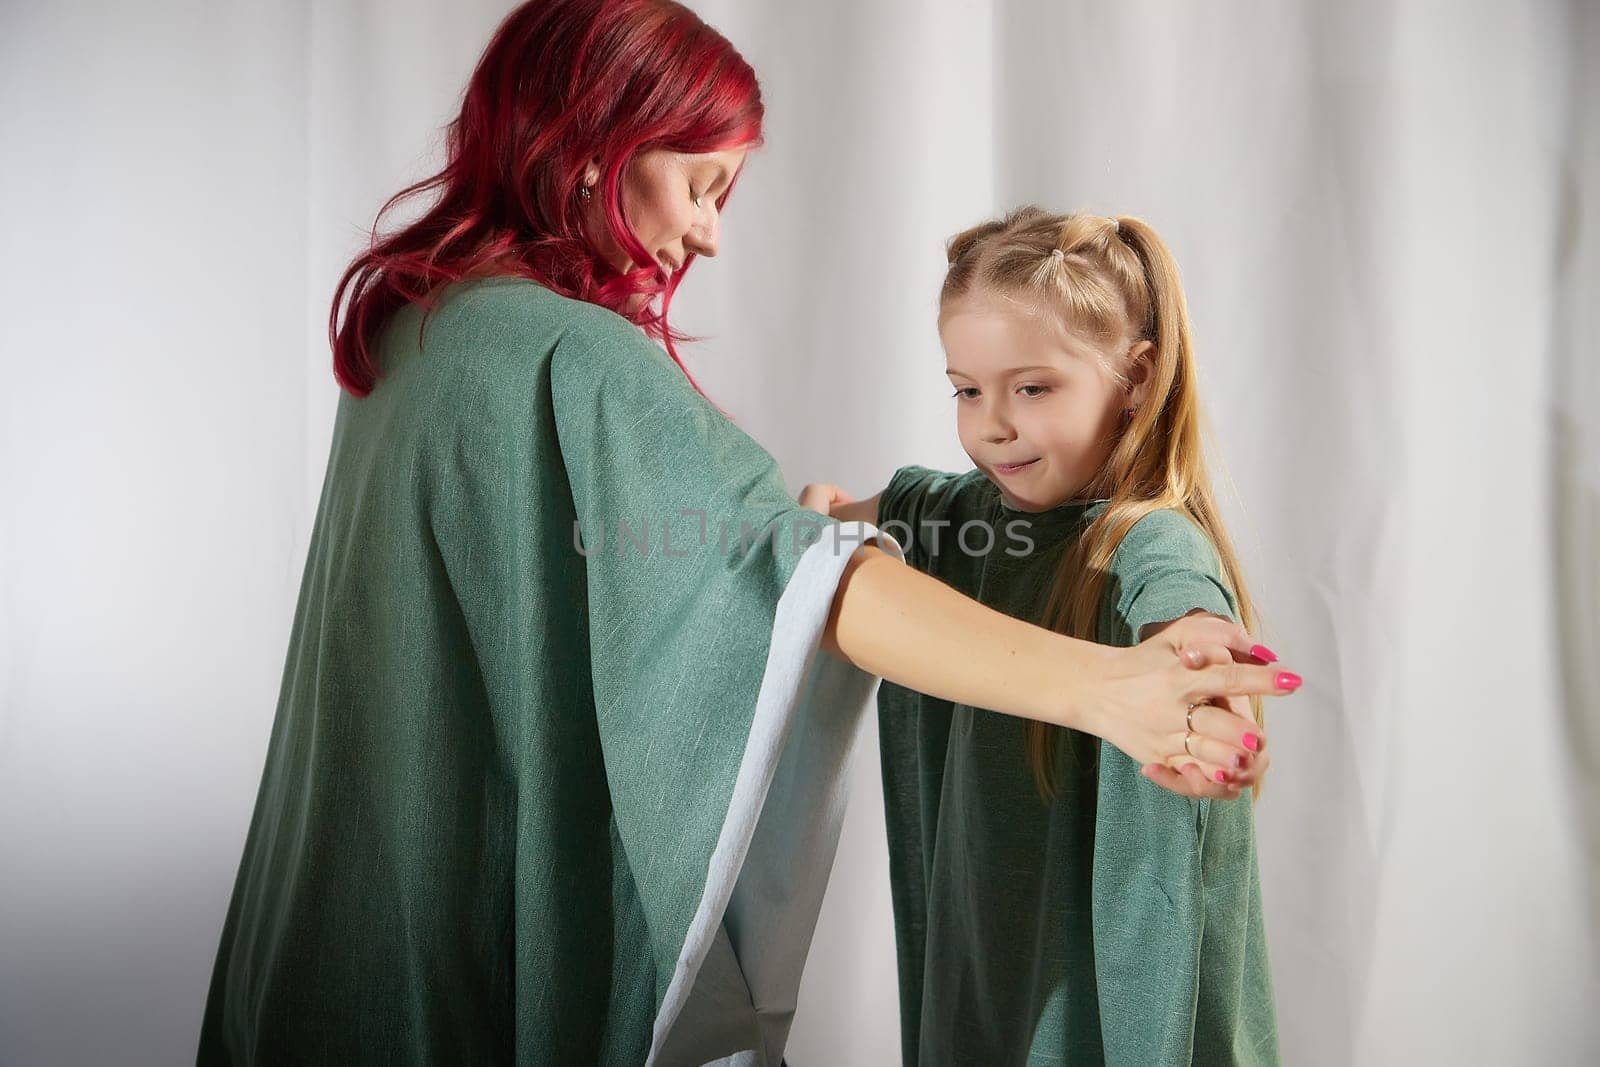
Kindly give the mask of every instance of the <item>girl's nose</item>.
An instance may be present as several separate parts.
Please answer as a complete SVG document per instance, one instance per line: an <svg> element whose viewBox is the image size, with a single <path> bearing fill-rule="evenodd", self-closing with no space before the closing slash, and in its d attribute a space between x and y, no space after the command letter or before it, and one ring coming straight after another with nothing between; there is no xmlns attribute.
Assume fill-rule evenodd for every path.
<svg viewBox="0 0 1600 1067"><path fill-rule="evenodd" d="M982 436L988 443L995 444L1007 442L1015 437L1015 432L1007 420L992 410L987 416L982 431Z"/></svg>

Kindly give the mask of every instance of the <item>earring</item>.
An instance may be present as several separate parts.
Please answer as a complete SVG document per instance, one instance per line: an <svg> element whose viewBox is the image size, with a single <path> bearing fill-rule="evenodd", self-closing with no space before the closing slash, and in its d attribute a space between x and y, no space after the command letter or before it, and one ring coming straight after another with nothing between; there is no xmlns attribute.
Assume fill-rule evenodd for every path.
<svg viewBox="0 0 1600 1067"><path fill-rule="evenodd" d="M1125 424L1131 422L1137 410L1133 408L1125 408L1122 413L1122 420Z"/></svg>
<svg viewBox="0 0 1600 1067"><path fill-rule="evenodd" d="M591 186L587 185L580 185L578 192L579 198L586 203L590 201L592 196Z"/></svg>

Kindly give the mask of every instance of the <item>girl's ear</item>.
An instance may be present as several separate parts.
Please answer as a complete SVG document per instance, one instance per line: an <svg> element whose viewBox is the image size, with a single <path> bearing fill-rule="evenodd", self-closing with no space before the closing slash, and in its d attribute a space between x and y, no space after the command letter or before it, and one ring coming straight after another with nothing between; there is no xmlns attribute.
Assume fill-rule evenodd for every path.
<svg viewBox="0 0 1600 1067"><path fill-rule="evenodd" d="M1148 340L1138 342L1130 349L1128 364L1125 372L1129 387L1129 406L1135 408L1141 406L1146 402L1154 367L1155 350L1153 344Z"/></svg>

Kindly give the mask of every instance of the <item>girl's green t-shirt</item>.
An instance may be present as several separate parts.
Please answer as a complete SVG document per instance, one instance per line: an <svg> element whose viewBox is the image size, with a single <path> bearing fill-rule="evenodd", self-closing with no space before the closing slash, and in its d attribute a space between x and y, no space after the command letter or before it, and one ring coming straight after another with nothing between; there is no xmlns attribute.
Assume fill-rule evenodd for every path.
<svg viewBox="0 0 1600 1067"><path fill-rule="evenodd" d="M879 693L879 721L906 1064L1274 1064L1278 1058L1273 999L1261 904L1251 800L1192 800L1155 786L1123 752L1088 735L1064 729L1057 747L1058 796L1048 807L1039 798L1026 757L1023 719L939 700L884 681ZM1039 622L1062 555L1107 502L1072 502L1040 514L1012 510L982 471L954 474L915 466L899 469L879 500L878 526L905 545L907 562L1005 614ZM1100 613L1101 643L1129 646L1142 627L1201 609L1236 619L1237 605L1209 539L1184 514L1162 509L1133 526L1113 558Z"/></svg>

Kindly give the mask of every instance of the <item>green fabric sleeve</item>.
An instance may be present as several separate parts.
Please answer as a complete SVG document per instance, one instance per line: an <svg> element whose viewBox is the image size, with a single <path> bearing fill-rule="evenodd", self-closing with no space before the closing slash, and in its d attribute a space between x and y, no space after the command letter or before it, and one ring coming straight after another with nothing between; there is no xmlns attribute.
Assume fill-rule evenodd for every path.
<svg viewBox="0 0 1600 1067"><path fill-rule="evenodd" d="M922 570L932 571L932 557L953 542L960 524L973 517L975 472L960 474L940 471L915 465L898 468L878 500L878 526L904 546L907 563Z"/></svg>
<svg viewBox="0 0 1600 1067"><path fill-rule="evenodd" d="M1197 608L1231 619L1236 618L1236 604L1212 546L1197 526L1187 517L1173 510L1159 510L1144 517L1129 531L1113 559L1105 598L1111 606L1111 618L1102 620L1102 638L1107 644L1128 645L1138 643L1138 633L1145 625L1173 620Z"/></svg>
<svg viewBox="0 0 1600 1067"><path fill-rule="evenodd" d="M771 456L702 398L662 351L626 326L585 344L562 342L551 359L551 390L557 434L586 555L587 612L594 704L614 817L649 932L656 970L657 1021L651 1062L698 1063L735 1051L761 1047L774 1063L780 1056L843 811L842 775L876 680L818 649L836 584L853 550L874 528L853 523L857 537L840 539L841 525L793 501Z"/></svg>
<svg viewBox="0 0 1600 1067"><path fill-rule="evenodd" d="M1252 802L1247 795L1231 802L1191 799L1168 792L1142 778L1135 763L1114 746L1102 743L1093 882L1095 957L1106 1064L1276 1063L1276 1035L1254 847ZM1236 602L1210 541L1187 516L1167 510L1150 513L1132 528L1114 557L1103 602L1101 637L1107 644L1132 645L1143 626L1179 618L1196 607L1237 621Z"/></svg>

